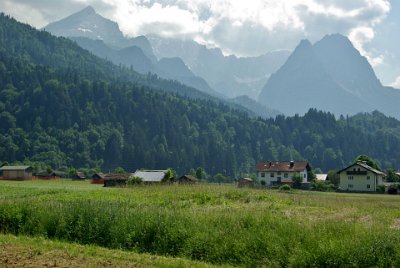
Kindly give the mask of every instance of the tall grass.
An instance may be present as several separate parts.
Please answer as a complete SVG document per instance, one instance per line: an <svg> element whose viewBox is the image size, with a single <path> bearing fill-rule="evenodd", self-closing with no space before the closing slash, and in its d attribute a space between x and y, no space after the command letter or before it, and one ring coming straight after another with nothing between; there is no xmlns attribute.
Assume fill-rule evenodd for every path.
<svg viewBox="0 0 400 268"><path fill-rule="evenodd" d="M338 267L349 266L366 267L375 266L382 267L400 267L400 235L398 226L393 225L399 217L400 199L383 196L325 194L300 192L284 193L219 186L151 186L132 189L112 189L82 190L27 188L19 186L4 186L0 191L0 231L8 233L38 236L86 244L96 244L102 246L170 256L177 256L221 264L278 267L286 266L301 267Z"/></svg>

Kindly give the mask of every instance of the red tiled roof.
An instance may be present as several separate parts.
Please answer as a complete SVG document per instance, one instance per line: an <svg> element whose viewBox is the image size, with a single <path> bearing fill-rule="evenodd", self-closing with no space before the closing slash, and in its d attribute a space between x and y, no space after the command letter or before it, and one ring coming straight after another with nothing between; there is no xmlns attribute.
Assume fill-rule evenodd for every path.
<svg viewBox="0 0 400 268"><path fill-rule="evenodd" d="M309 163L306 161L264 161L266 162L261 162L256 165L256 170L259 172L268 172L266 171L273 172L300 172L304 170L305 169L309 170L310 168Z"/></svg>

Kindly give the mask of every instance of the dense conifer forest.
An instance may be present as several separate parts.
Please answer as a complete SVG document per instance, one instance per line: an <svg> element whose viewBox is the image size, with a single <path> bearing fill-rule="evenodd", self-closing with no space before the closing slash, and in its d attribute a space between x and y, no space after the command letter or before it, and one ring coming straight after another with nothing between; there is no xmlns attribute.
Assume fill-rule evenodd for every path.
<svg viewBox="0 0 400 268"><path fill-rule="evenodd" d="M400 122L377 112L349 117L336 118L331 114L311 109L303 116L286 117L280 116L273 119L263 119L250 114L243 109L213 99L205 94L173 81L162 80L151 74L143 76L128 68L117 66L96 57L65 38L57 38L44 31L38 31L2 14L0 20L0 161L10 163L20 161L40 162L57 169L72 167L100 168L107 171L120 166L129 171L139 168L161 169L171 167L181 173L188 172L191 168L202 167L210 174L223 173L231 177L244 173L254 172L256 162L263 160L309 160L313 167L324 170L338 169L347 164L360 154L365 154L377 159L384 168L399 168L400 150Z"/></svg>

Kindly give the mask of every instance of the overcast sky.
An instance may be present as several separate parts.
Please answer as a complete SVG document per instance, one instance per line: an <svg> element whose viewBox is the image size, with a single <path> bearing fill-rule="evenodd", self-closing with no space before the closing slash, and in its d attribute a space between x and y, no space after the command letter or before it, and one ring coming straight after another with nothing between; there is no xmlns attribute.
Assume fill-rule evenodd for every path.
<svg viewBox="0 0 400 268"><path fill-rule="evenodd" d="M400 0L256 0L0 0L0 10L34 26L40 28L80 10L89 5L93 6L99 14L117 22L125 35L132 36L154 33L173 37L193 39L207 45L219 47L227 54L235 54L241 56L258 55L272 50L287 49L292 50L302 38L307 38L312 42L319 41L325 34L341 33L349 37L355 46L372 64L378 76L385 85L395 85L400 88L400 15Z"/></svg>

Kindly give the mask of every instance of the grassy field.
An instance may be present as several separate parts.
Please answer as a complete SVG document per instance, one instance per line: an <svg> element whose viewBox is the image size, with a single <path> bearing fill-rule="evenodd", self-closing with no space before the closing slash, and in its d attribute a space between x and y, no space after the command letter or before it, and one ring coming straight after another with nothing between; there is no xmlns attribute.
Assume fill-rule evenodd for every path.
<svg viewBox="0 0 400 268"><path fill-rule="evenodd" d="M143 253L141 254L119 250L113 250L91 245L81 245L74 243L63 242L50 240L39 237L33 237L17 236L0 234L0 267L86 267L180 267L184 268L189 267L199 268L216 267L221 267L200 262L192 261L186 259L157 256Z"/></svg>
<svg viewBox="0 0 400 268"><path fill-rule="evenodd" d="M143 253L169 257L164 259L157 259L157 265L177 266L168 262L193 260L220 265L282 267L341 267L345 266L364 267L400 267L400 197L387 195L347 194L294 191L289 193L254 189L238 189L231 185L151 186L123 189L108 189L88 182L56 181L38 181L18 182L0 181L0 232L18 235L18 239L24 236L41 237L42 241L54 240L108 248L107 250L124 250L125 254L137 254L130 258L139 258ZM102 254L103 261L114 261L115 253L110 253L110 258ZM138 266L156 266L152 262L141 261ZM37 240L24 240L25 245ZM4 236L0 240L0 245L4 245Z"/></svg>

